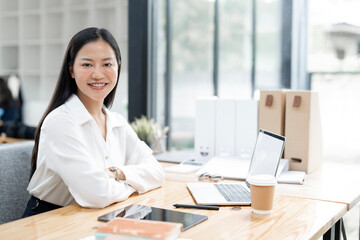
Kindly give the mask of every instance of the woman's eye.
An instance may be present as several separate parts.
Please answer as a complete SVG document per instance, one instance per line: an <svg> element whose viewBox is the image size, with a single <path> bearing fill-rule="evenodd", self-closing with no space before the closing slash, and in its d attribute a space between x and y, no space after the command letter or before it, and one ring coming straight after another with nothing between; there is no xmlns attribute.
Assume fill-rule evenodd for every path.
<svg viewBox="0 0 360 240"><path fill-rule="evenodd" d="M90 67L91 65L92 64L85 63L81 65L85 67Z"/></svg>
<svg viewBox="0 0 360 240"><path fill-rule="evenodd" d="M109 67L113 66L112 65L112 63L107 63L105 64L104 65L104 66Z"/></svg>

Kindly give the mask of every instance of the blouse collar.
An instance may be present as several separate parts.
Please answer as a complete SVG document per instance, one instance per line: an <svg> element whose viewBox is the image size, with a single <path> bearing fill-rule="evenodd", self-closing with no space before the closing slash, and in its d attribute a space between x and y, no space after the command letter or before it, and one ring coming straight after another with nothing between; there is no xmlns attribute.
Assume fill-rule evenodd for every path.
<svg viewBox="0 0 360 240"><path fill-rule="evenodd" d="M81 125L93 119L93 118L76 94L73 94L67 101L65 104L71 112L74 117L80 126ZM126 121L116 113L115 112L111 112L105 105L103 105L103 109L106 113L107 117L108 128L120 127L125 125Z"/></svg>

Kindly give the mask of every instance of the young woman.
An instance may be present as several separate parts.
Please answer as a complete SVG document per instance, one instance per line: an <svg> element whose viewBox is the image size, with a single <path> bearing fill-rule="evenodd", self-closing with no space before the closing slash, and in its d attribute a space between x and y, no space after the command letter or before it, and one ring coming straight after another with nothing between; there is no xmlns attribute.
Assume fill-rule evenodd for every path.
<svg viewBox="0 0 360 240"><path fill-rule="evenodd" d="M146 144L140 140L125 119L118 114L108 110L114 99L119 77L121 64L120 50L113 36L106 29L88 28L76 34L71 40L66 51L57 85L50 103L41 120L37 129L31 165L31 179L28 187L31 197L25 210L24 217L33 215L71 204L76 203L84 207L95 208L102 208L119 201L126 199L134 192L143 193L162 185L164 178L164 173L162 167L152 155L152 152Z"/></svg>

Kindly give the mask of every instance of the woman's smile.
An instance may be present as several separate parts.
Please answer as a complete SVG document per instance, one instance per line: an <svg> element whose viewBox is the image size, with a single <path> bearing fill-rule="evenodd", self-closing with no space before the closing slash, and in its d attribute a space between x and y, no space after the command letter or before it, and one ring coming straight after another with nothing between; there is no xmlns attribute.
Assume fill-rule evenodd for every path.
<svg viewBox="0 0 360 240"><path fill-rule="evenodd" d="M92 89L96 90L100 90L104 89L107 84L108 83L90 83L88 84Z"/></svg>

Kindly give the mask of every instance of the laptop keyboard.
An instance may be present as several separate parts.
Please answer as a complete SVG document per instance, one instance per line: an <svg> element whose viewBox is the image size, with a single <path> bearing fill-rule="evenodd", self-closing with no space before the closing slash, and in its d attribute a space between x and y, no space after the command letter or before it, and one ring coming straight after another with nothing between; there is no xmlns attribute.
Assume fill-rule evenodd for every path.
<svg viewBox="0 0 360 240"><path fill-rule="evenodd" d="M250 192L244 188L241 184L214 184L214 185L224 197L228 202L249 202L251 201Z"/></svg>

